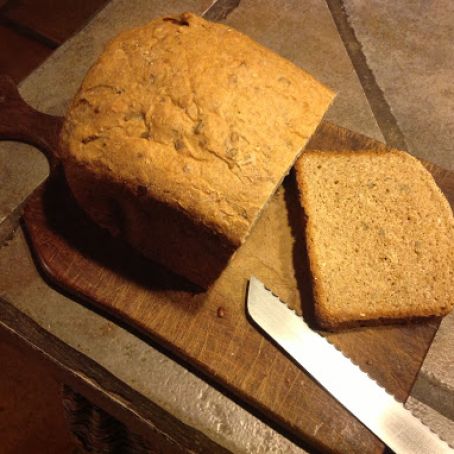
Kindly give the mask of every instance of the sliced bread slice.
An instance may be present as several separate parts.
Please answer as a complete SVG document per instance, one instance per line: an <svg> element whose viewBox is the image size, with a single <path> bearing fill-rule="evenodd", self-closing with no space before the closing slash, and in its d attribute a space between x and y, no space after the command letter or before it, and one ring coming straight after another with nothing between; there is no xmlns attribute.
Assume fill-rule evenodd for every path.
<svg viewBox="0 0 454 454"><path fill-rule="evenodd" d="M454 221L451 207L430 174L418 160L403 151L385 151L334 152L318 151L305 151L295 165L301 202L306 216L306 242L313 282L315 314L321 326L330 329L338 327L368 324L372 321L396 320L446 315L454 305L453 289L454 257Z"/></svg>

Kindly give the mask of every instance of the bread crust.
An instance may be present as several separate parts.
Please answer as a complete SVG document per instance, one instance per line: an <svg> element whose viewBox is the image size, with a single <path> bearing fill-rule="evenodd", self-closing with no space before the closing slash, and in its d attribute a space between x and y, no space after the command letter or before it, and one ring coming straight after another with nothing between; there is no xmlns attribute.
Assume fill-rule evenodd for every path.
<svg viewBox="0 0 454 454"><path fill-rule="evenodd" d="M451 207L431 175L418 160L407 153L398 150L380 151L311 151L303 152L296 164L296 170L301 203L306 217L305 233L313 286L315 306L314 311L319 325L325 329L334 329L392 322L402 322L446 315L454 307L454 300L451 293L454 258L452 246L454 238L454 222ZM330 227L320 234L322 219L326 219L327 213L320 214L320 206L327 197L333 197L334 192L326 192L324 198L318 194L318 201L313 191L323 190L312 175L318 165L336 166L336 160L355 159L362 159L371 169L363 168L363 172L373 174L373 170L381 167L380 174L386 175L386 167L391 165L402 166L403 196L396 195L393 204L400 203L402 210L408 209L410 214L413 208L407 196L408 191L416 191L420 198L417 202L422 205L427 204L425 212L437 217L437 224L443 233L438 236L436 246L428 246L424 254L427 270L411 268L415 262L411 254L419 252L408 249L411 242L408 238L400 242L389 223L384 229L389 229L391 239L379 251L392 255L394 246L406 243L406 249L397 253L395 259L405 260L408 252L407 263L398 263L387 273L376 270L377 279L391 279L378 285L374 282L360 281L365 270L357 266L365 261L351 257L350 282L338 282L339 276L346 281L346 273L327 272L330 267L323 267L322 263L333 259L319 246L322 240L331 243L339 239ZM358 210L357 219L339 211L329 214L339 222L338 229L347 229L344 218L351 222L350 229L367 222L367 210ZM376 204L381 202L368 200L368 189L358 183L351 184L358 184L357 199L362 192L365 207L369 203ZM353 181L357 176L358 167L352 168L348 177ZM349 257L333 257L337 263L347 263ZM395 292L395 302L390 298L392 285L401 289ZM393 280L392 272L401 273L398 284ZM371 288L378 288L375 299L367 292ZM407 291L409 286L419 286L419 291ZM406 301L404 296L411 296L421 301ZM359 255L369 253L363 245L359 245L365 249L359 251ZM324 178L332 177L335 172L327 172ZM381 234L382 228L377 221L377 233ZM340 185L345 181L345 176L339 175ZM433 286L427 278L438 280ZM340 248L340 254L344 254L347 248ZM352 200L351 210L356 209ZM362 293L363 301L357 300ZM349 300L350 293L355 300ZM407 222L412 222L409 214ZM419 233L417 226L413 231ZM388 183L380 180L384 186Z"/></svg>
<svg viewBox="0 0 454 454"><path fill-rule="evenodd" d="M229 27L209 22L190 12L177 17L155 19L145 26L124 32L114 39L89 71L67 113L61 136L61 156L70 187L81 205L95 221L123 237L145 254L202 286L207 287L231 253L243 243L262 209L316 128L334 96L330 90L295 65ZM109 211L105 195L93 190L89 199L80 183L83 179L84 185L101 187L113 197L119 195L115 188L122 187L131 195L142 194L137 198L131 197L120 205L130 214L122 217L132 223L135 217L145 220L141 213L146 212L151 220L151 205L165 207L181 225L179 231L192 231L184 236L191 244L180 241L179 257L165 257L165 252L154 253L156 244L135 225L136 233L142 238L139 243L130 233L130 226L109 224L105 219L115 222L115 216L101 220L100 213ZM168 239L164 235L166 220L153 220L152 225L159 230L162 241L172 243L177 229L170 229ZM195 254L200 261L208 244L214 251L205 257L208 263L196 263ZM216 271L206 274L207 268Z"/></svg>

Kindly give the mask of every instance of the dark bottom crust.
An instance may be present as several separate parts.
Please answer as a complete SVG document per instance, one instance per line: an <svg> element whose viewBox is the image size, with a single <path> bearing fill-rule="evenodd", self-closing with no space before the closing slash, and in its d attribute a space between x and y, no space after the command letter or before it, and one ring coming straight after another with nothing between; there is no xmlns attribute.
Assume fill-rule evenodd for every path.
<svg viewBox="0 0 454 454"><path fill-rule="evenodd" d="M201 287L206 289L217 279L226 266L237 247L228 242L225 238L215 234L204 226L197 224L183 213L153 199L144 190L140 190L135 193L122 185L101 179L79 166L67 164L65 168L66 178L73 194L79 204L95 223L108 230L112 235L123 239L144 256L153 260Z"/></svg>
<svg viewBox="0 0 454 454"><path fill-rule="evenodd" d="M341 329L345 329L366 327L370 327L388 325L400 325L422 323L434 320L439 320L445 315L413 316L406 318L379 317L375 319L361 320L351 320L339 322L330 322L317 317L315 318L319 329L326 331L337 331Z"/></svg>

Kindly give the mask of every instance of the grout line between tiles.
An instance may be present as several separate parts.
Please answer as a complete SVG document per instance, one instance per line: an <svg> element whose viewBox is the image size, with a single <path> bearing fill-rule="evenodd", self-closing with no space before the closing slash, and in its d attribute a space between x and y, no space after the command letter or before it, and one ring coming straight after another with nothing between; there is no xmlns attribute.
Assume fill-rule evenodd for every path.
<svg viewBox="0 0 454 454"><path fill-rule="evenodd" d="M21 203L0 222L0 249L7 246L13 238L20 224L20 220L22 215L23 207L23 203Z"/></svg>
<svg viewBox="0 0 454 454"><path fill-rule="evenodd" d="M215 0L205 11L202 15L205 19L213 21L221 21L227 18L230 13L239 6L241 0Z"/></svg>
<svg viewBox="0 0 454 454"><path fill-rule="evenodd" d="M335 24L356 72L378 125L385 139L387 145L407 151L408 147L404 135L400 129L396 118L395 118L382 90L378 84L372 71L368 65L366 56L363 52L361 43L357 38L354 30L349 22L347 13L342 0L325 0L330 11Z"/></svg>
<svg viewBox="0 0 454 454"><path fill-rule="evenodd" d="M23 25L13 20L11 20L5 16L0 15L0 25L10 29L20 35L30 39L36 41L52 50L56 49L61 44L56 41L52 39L45 36L38 31L31 28L25 25Z"/></svg>
<svg viewBox="0 0 454 454"><path fill-rule="evenodd" d="M453 396L454 390L449 384L445 383L438 377L421 369L411 391L411 396L426 405L430 407L439 413L454 422L454 407Z"/></svg>

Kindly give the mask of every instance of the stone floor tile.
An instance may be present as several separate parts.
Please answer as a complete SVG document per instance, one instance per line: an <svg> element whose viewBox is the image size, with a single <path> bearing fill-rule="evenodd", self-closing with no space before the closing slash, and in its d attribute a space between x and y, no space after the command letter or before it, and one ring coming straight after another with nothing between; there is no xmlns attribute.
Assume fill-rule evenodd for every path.
<svg viewBox="0 0 454 454"><path fill-rule="evenodd" d="M365 2L360 0L345 0L344 5L350 22L361 45L369 66L382 90L404 136L410 152L417 156L434 162L448 169L454 169L454 90L453 86L454 64L454 1L442 0L435 2L415 2L410 0Z"/></svg>
<svg viewBox="0 0 454 454"><path fill-rule="evenodd" d="M28 195L45 179L48 174L48 166L47 161L43 154L31 146L12 142L0 142L0 224L2 224L5 220Z"/></svg>

